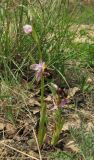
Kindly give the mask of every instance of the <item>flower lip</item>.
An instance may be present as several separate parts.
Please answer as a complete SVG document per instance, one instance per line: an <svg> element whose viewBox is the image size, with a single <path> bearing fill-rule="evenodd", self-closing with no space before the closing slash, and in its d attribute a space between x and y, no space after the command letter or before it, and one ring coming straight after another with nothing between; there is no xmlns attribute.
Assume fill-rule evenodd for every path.
<svg viewBox="0 0 94 160"><path fill-rule="evenodd" d="M60 105L60 107L63 107L69 103L69 99L65 99L67 98L63 99L62 98Z"/></svg>
<svg viewBox="0 0 94 160"><path fill-rule="evenodd" d="M30 66L31 69L37 71L41 70L44 71L46 67L45 62L42 62L38 64L34 64Z"/></svg>
<svg viewBox="0 0 94 160"><path fill-rule="evenodd" d="M23 31L27 34L31 33L32 31L32 26L28 24L27 24L23 26Z"/></svg>
<svg viewBox="0 0 94 160"><path fill-rule="evenodd" d="M40 81L41 78L44 72L44 71L46 68L45 62L41 62L38 64L34 64L30 66L30 70L31 69L35 71L35 76L37 81Z"/></svg>

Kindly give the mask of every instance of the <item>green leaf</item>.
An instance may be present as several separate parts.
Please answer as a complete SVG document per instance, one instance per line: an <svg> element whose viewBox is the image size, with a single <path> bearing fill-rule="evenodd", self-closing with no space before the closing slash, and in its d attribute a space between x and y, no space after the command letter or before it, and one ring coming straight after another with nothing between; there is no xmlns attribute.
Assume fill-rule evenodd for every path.
<svg viewBox="0 0 94 160"><path fill-rule="evenodd" d="M14 125L16 125L15 119L13 114L12 111L12 106L7 106L7 117L10 122Z"/></svg>

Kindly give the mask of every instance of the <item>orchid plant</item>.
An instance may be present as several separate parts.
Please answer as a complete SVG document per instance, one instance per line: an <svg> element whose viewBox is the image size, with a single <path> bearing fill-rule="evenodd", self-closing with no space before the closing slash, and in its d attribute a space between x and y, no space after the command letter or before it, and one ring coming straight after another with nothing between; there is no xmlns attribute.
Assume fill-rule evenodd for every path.
<svg viewBox="0 0 94 160"><path fill-rule="evenodd" d="M68 105L69 100L66 98L65 97L63 98L59 95L58 90L59 92L59 87L55 84L51 83L50 88L52 92L54 101L55 109L54 118L55 116L55 128L52 138L51 143L52 145L56 145L59 139L60 134L62 130L64 122L64 119L62 115L62 109L67 103Z"/></svg>
<svg viewBox="0 0 94 160"><path fill-rule="evenodd" d="M37 82L41 81L41 105L40 116L39 129L38 134L38 138L39 146L41 147L43 143L45 137L46 129L46 125L47 121L45 120L47 120L46 109L46 105L44 101L44 76L45 70L47 67L45 63L46 62L40 62L39 64L35 64L31 65L31 67L30 68L35 71L35 75L36 79Z"/></svg>
<svg viewBox="0 0 94 160"><path fill-rule="evenodd" d="M47 119L46 112L46 105L44 101L44 76L45 70L47 67L44 61L43 63L42 60L38 63L40 64L33 64L30 66L30 70L31 69L35 71L35 77L37 82L40 82L41 80L41 104L40 115L40 119L38 133L38 138L39 146L41 147L43 143L46 131L46 117ZM40 57L41 60L42 58L42 56L39 45L37 35L33 29L32 31L32 26L30 25L27 25L23 26L23 32L24 30L25 34L29 34L32 33L32 36L36 42L38 46Z"/></svg>
<svg viewBox="0 0 94 160"><path fill-rule="evenodd" d="M37 41L38 39L36 37L37 34L35 34L35 37L33 37L38 45L40 57L40 60L38 64L35 63L30 66L30 70L31 69L35 71L35 76L37 83L41 82L41 103L40 114L40 118L38 132L38 142L41 149L43 142L45 138L47 125L47 119L46 104L44 100L44 92L45 88L44 79L45 75L47 75L46 69L47 71L47 65L42 61L42 57L40 49L39 44ZM58 86L54 85L56 84L51 84L50 87L51 90L54 98L54 105L58 107L57 108L54 115L55 119L55 129L53 134L51 143L52 145L56 145L57 142L59 138L64 122L64 120L62 116L62 107L63 107L67 104L68 100L66 98L62 99L58 93L57 90L58 92ZM32 30L32 26L30 25L26 25L22 27L24 28L23 29L25 33L25 34L29 34L33 32Z"/></svg>
<svg viewBox="0 0 94 160"><path fill-rule="evenodd" d="M38 139L40 147L42 146L44 138L45 138L46 130L47 121L46 116L47 118L46 111L46 105L44 101L44 80L45 70L47 67L45 63L46 62L40 62L39 64L35 64L31 65L31 67L30 68L35 71L35 75L36 79L37 82L41 81L41 103L40 120L39 126ZM51 144L55 146L58 141L62 128L63 128L64 120L62 116L62 108L68 103L68 99L67 98L63 98L63 100L58 93L59 88L58 87L58 86L52 83L51 82L50 88L52 92L54 99L54 105L58 107L57 108L54 115L55 119L55 129L52 137Z"/></svg>

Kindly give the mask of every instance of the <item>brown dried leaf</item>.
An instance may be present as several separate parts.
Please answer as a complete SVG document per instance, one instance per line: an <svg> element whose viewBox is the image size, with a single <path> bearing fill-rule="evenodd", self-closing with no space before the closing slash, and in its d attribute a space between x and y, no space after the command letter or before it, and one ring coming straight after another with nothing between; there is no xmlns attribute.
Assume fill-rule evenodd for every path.
<svg viewBox="0 0 94 160"><path fill-rule="evenodd" d="M27 104L31 106L36 106L34 105L39 106L40 106L40 104L37 100L36 98L32 98L28 100Z"/></svg>
<svg viewBox="0 0 94 160"><path fill-rule="evenodd" d="M4 123L0 122L0 130L3 130L5 126Z"/></svg>
<svg viewBox="0 0 94 160"><path fill-rule="evenodd" d="M93 128L94 130L94 124L91 122L89 122L86 126L86 131L88 132L92 131Z"/></svg>
<svg viewBox="0 0 94 160"><path fill-rule="evenodd" d="M94 113L93 115L92 111L88 111L84 109L80 109L79 114L80 112L80 116L84 118L84 120L94 120Z"/></svg>
<svg viewBox="0 0 94 160"><path fill-rule="evenodd" d="M49 103L52 102L52 97L53 96L49 95L45 98L45 101Z"/></svg>
<svg viewBox="0 0 94 160"><path fill-rule="evenodd" d="M32 111L34 115L40 112L40 111L39 107L34 107L36 108L32 109Z"/></svg>
<svg viewBox="0 0 94 160"><path fill-rule="evenodd" d="M37 149L37 145L35 139L31 138L33 139L30 139L27 141L28 145L33 149L31 150L36 150Z"/></svg>
<svg viewBox="0 0 94 160"><path fill-rule="evenodd" d="M73 152L79 153L80 150L79 149L77 145L77 143L76 145L74 141L70 141L64 146L65 150L67 150Z"/></svg>
<svg viewBox="0 0 94 160"><path fill-rule="evenodd" d="M16 129L11 123L7 123L6 126L6 132L8 135L12 135L15 134L16 130Z"/></svg>
<svg viewBox="0 0 94 160"><path fill-rule="evenodd" d="M0 107L4 107L9 104L8 103L8 102L5 98L4 100L0 100Z"/></svg>
<svg viewBox="0 0 94 160"><path fill-rule="evenodd" d="M92 78L90 77L89 76L86 82L89 84L92 84L93 82Z"/></svg>
<svg viewBox="0 0 94 160"><path fill-rule="evenodd" d="M70 129L71 128L80 128L81 121L78 115L76 114L73 114L69 115L69 116L67 120L67 122L65 122L63 126L62 131L66 131Z"/></svg>
<svg viewBox="0 0 94 160"><path fill-rule="evenodd" d="M33 151L29 151L28 154L34 157L39 158L39 157L38 153L37 153Z"/></svg>
<svg viewBox="0 0 94 160"><path fill-rule="evenodd" d="M75 88L70 88L68 92L68 97L71 98L80 90L78 87L73 87Z"/></svg>

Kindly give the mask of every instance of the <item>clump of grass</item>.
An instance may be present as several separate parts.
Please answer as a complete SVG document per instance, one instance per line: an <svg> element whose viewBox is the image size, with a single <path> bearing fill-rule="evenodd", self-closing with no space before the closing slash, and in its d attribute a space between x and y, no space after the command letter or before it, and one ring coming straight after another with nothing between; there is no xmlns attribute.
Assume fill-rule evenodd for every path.
<svg viewBox="0 0 94 160"><path fill-rule="evenodd" d="M79 130L75 129L71 129L71 135L72 137L78 145L80 149L80 152L78 153L70 153L66 151L67 152L62 151L58 151L53 153L51 153L50 159L53 160L53 159L58 160L56 159L61 160L61 159L68 160L73 160L71 159L77 160L82 159L80 158L87 160L93 160L94 156L94 131L93 129L90 133L86 133L86 130L85 132L84 127L80 127L82 128L79 128Z"/></svg>
<svg viewBox="0 0 94 160"><path fill-rule="evenodd" d="M23 75L24 69L28 68L28 67L32 62L32 54L38 63L40 57L38 52L42 52L43 59L51 66L53 65L61 71L61 73L64 73L64 65L66 61L66 59L68 59L72 58L72 56L70 57L71 44L71 40L73 36L73 35L70 34L69 27L72 25L71 18L73 15L73 13L68 14L68 8L69 10L67 3L64 3L60 0L58 2L54 0L52 3L52 1L46 2L37 1L31 3L24 0L24 1L13 2L9 1L2 2L0 7L1 7L0 21L1 23L1 40L0 38L1 44L1 54L0 63L2 70L2 72L1 72L4 77L8 77L9 80L14 79L14 81L20 76L18 75ZM33 26L33 33L35 38L32 38L31 35L27 36L24 34L22 29L25 24L29 24ZM70 48L68 52L65 49Z"/></svg>
<svg viewBox="0 0 94 160"><path fill-rule="evenodd" d="M89 160L89 158L93 159L94 151L94 130L92 129L90 133L88 132L87 134L84 128L84 124L83 123L81 128L78 129L80 130L74 129L71 130L71 135L75 140L78 145L79 145L80 149L80 153L83 155L84 159Z"/></svg>
<svg viewBox="0 0 94 160"><path fill-rule="evenodd" d="M34 1L32 2L24 0L16 2L14 0L11 4L11 0L7 1L1 2L0 11L1 12L0 17L1 28L0 51L1 52L0 56L0 60L1 82L3 78L6 83L13 83L19 84L22 77L25 73L23 72L29 70L31 64L32 65L37 64L41 61L45 61L48 66L57 71L58 75L62 77L61 84L62 86L65 82L69 88L69 86L65 77L65 68L67 71L67 63L71 61L75 60L80 56L82 61L85 53L85 47L82 56L82 50L78 51L78 43L76 46L73 42L75 35L76 31L71 33L70 28L75 22L74 19L77 15L75 11L76 5L72 11L69 7L70 7L66 0L65 1L59 0L60 1L54 0L50 0L49 2L45 1L41 2L40 0ZM40 77L41 83L41 105L38 139L40 147L42 146L44 139L46 130L45 123L47 126L46 119L46 105L44 102L44 90L45 86L44 81L44 72L42 67L42 76ZM53 136L52 144L54 145L58 142L60 132L61 132L63 121L61 117L61 112L57 112L56 116L56 132ZM24 33L23 28L26 24L32 26L32 30L30 34ZM11 106L8 106L8 112L11 118L12 116L12 111ZM89 61L90 62L94 55L91 53ZM92 53L93 45L89 51ZM37 79L39 75L39 69L37 73ZM88 58L90 56L86 56L86 61ZM58 116L60 118L57 121ZM86 51L88 55L88 51L86 50ZM33 79L33 77L31 81L35 79ZM61 125L57 124L61 123Z"/></svg>

